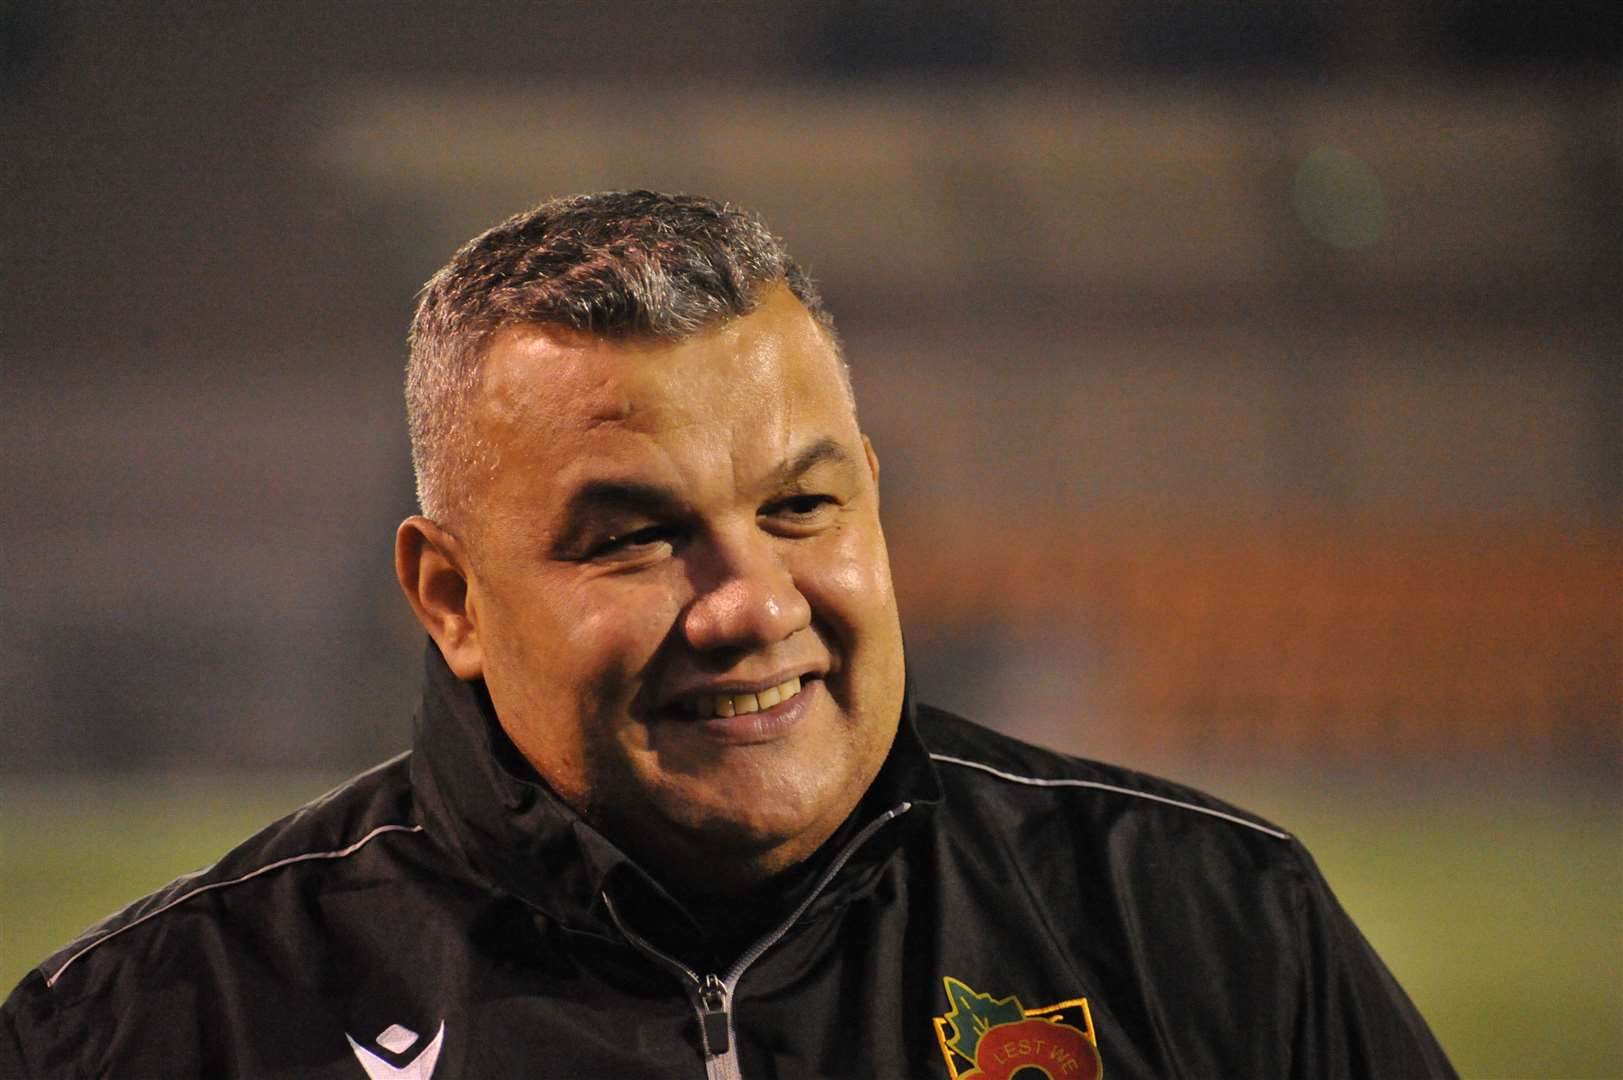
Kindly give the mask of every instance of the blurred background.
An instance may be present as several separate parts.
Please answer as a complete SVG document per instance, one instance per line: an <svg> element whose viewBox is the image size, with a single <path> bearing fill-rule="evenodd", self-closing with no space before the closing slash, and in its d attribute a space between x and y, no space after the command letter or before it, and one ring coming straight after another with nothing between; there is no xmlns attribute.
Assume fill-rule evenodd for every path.
<svg viewBox="0 0 1623 1080"><path fill-rule="evenodd" d="M1467 1076L1623 1076L1623 704L1623 14L1611 0L1110 0L1073 4L922 2L526 4L93 4L0 0L0 447L5 465L0 686L0 980L7 984L87 925L407 742L423 645L389 570L392 528L413 506L399 385L412 294L459 242L553 193L641 186L715 194L760 210L823 284L844 334L865 423L884 463L886 520L919 694L1028 739L1192 781L1298 831Z"/></svg>

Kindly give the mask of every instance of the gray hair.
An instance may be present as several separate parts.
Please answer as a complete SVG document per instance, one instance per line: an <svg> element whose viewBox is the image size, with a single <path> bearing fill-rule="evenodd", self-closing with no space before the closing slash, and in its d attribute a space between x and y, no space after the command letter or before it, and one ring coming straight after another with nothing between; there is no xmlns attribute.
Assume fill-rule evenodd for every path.
<svg viewBox="0 0 1623 1080"><path fill-rule="evenodd" d="M557 198L512 217L469 241L422 287L412 325L406 376L406 407L421 513L443 524L465 506L480 454L467 417L479 383L479 363L491 336L506 326L523 323L555 324L604 337L684 339L721 320L751 314L776 282L787 286L838 347L832 321L815 286L759 218L739 208L702 197L627 190Z"/></svg>

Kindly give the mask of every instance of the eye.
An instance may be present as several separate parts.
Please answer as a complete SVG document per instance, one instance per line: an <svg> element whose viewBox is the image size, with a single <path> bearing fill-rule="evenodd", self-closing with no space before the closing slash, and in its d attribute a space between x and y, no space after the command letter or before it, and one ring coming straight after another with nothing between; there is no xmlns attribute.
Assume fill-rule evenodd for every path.
<svg viewBox="0 0 1623 1080"><path fill-rule="evenodd" d="M602 540L591 548L590 558L634 557L645 554L661 545L673 542L676 530L672 525L658 524L612 535Z"/></svg>
<svg viewBox="0 0 1623 1080"><path fill-rule="evenodd" d="M801 516L812 515L826 506L832 505L833 501L831 497L824 495L802 495L783 500L776 504L778 510L794 516Z"/></svg>
<svg viewBox="0 0 1623 1080"><path fill-rule="evenodd" d="M783 529L795 531L816 530L828 521L839 504L833 496L825 494L809 494L786 497L762 507L762 516Z"/></svg>

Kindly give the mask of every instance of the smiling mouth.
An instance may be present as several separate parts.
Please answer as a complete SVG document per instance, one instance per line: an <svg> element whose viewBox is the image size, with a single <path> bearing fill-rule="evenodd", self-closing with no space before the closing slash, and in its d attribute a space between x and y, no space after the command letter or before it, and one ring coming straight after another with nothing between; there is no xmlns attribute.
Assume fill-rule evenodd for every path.
<svg viewBox="0 0 1623 1080"><path fill-rule="evenodd" d="M793 677L777 685L756 692L731 694L701 695L692 702L693 714L700 718L720 717L725 718L747 715L771 708L793 697L802 690L802 680L798 677Z"/></svg>

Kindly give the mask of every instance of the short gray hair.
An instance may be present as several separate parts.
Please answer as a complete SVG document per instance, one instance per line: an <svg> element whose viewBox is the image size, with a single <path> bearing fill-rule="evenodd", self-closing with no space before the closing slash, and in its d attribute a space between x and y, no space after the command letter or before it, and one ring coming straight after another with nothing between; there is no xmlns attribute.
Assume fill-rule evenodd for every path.
<svg viewBox="0 0 1623 1080"><path fill-rule="evenodd" d="M466 503L479 452L467 417L479 382L479 363L492 334L512 324L535 323L563 326L604 337L684 339L721 320L751 314L774 284L784 283L837 344L832 321L815 286L759 218L735 206L696 196L625 190L554 199L512 217L469 241L422 287L412 325L406 376L406 406L419 504L423 514L445 525Z"/></svg>

